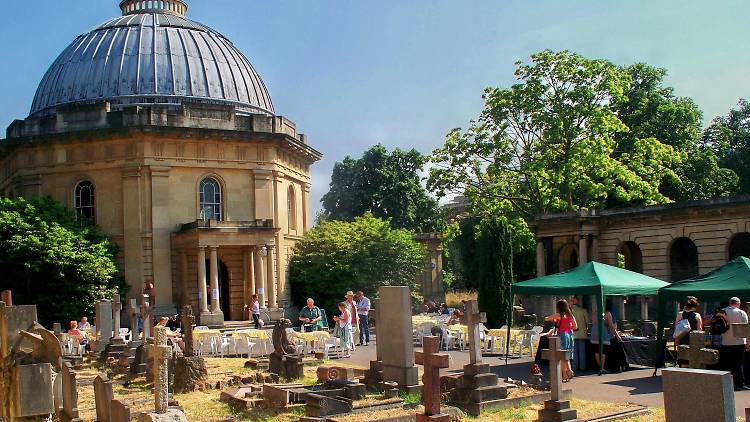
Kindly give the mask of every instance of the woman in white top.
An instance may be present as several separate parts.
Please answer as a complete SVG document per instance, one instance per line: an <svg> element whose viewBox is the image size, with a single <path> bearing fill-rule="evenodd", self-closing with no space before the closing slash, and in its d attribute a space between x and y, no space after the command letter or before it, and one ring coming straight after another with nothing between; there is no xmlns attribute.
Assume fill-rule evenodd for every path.
<svg viewBox="0 0 750 422"><path fill-rule="evenodd" d="M340 316L335 316L334 319L337 325L337 332L342 344L342 348L344 349L344 357L350 357L354 346L351 319L351 313L349 310L349 306L343 302L338 305Z"/></svg>

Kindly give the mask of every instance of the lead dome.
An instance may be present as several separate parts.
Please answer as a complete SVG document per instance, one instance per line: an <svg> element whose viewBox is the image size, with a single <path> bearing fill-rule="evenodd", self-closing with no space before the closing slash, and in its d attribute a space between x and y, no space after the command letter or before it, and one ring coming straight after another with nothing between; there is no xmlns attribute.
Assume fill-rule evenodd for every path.
<svg viewBox="0 0 750 422"><path fill-rule="evenodd" d="M275 115L272 100L264 83L247 58L225 37L211 28L186 18L187 4L182 0L125 0L120 3L122 16L112 19L77 37L54 62L44 76L37 90L30 113L33 117L53 114L58 106L80 103L110 102L114 107L143 104L181 104L182 100L234 105L237 112L245 114L258 113Z"/></svg>

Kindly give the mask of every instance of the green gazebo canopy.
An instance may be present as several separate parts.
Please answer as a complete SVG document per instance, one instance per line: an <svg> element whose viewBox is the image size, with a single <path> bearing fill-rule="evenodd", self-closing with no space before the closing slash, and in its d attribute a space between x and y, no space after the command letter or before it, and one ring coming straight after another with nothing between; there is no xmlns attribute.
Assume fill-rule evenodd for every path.
<svg viewBox="0 0 750 422"><path fill-rule="evenodd" d="M701 302L712 301L727 301L733 296L738 296L750 300L750 259L743 257L739 257L710 272L691 279L679 281L661 289L659 293L660 299L665 302L672 301L680 302L688 295L696 296Z"/></svg>
<svg viewBox="0 0 750 422"><path fill-rule="evenodd" d="M546 295L591 295L614 296L641 295L656 295L660 289L670 284L665 282L639 273L597 262L590 262L565 272L541 277L512 284L511 290L513 294Z"/></svg>

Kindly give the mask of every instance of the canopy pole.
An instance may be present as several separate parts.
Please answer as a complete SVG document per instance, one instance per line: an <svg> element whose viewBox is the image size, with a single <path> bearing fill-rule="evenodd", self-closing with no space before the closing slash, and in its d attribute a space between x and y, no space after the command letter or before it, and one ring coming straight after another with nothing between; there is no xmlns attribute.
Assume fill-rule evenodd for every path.
<svg viewBox="0 0 750 422"><path fill-rule="evenodd" d="M598 296L599 302L596 316L599 321L599 360L599 375L603 375L604 371L604 313L606 312L604 308L604 293L603 289L599 286L599 292Z"/></svg>
<svg viewBox="0 0 750 422"><path fill-rule="evenodd" d="M508 365L509 352L510 338L511 330L511 326L513 322L513 305L515 302L515 296L511 291L511 305L508 312L507 327L506 339L505 343L505 365Z"/></svg>
<svg viewBox="0 0 750 422"><path fill-rule="evenodd" d="M652 376L657 376L658 368L664 366L666 344L664 341L665 310L667 302L664 299L663 294L660 289L658 296L657 338L656 357L654 365L654 371ZM664 342L664 347L661 346Z"/></svg>

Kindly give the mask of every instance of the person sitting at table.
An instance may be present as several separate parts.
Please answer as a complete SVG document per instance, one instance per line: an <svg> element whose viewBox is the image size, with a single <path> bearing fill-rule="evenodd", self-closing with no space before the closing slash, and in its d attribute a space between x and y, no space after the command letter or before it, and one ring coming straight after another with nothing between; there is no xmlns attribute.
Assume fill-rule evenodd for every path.
<svg viewBox="0 0 750 422"><path fill-rule="evenodd" d="M322 312L318 307L314 305L314 301L312 298L308 298L306 302L306 306L301 310L298 318L303 324L303 329L307 332L318 331L322 326Z"/></svg>
<svg viewBox="0 0 750 422"><path fill-rule="evenodd" d="M461 319L463 315L463 314L460 310L456 309L452 312L451 317L447 320L446 324L448 325L452 325L461 323Z"/></svg>
<svg viewBox="0 0 750 422"><path fill-rule="evenodd" d="M185 344L182 338L181 334L177 333L167 326L171 318L165 317L161 317L156 325L157 326L166 327L166 334L168 338L172 340L172 343L178 347L181 353L185 349Z"/></svg>
<svg viewBox="0 0 750 422"><path fill-rule="evenodd" d="M450 315L451 313L446 303L441 303L438 311L439 315Z"/></svg>
<svg viewBox="0 0 750 422"><path fill-rule="evenodd" d="M85 348L88 343L88 339L87 341L86 336L78 327L78 321L70 321L70 327L67 333L70 338L78 342L79 345Z"/></svg>
<svg viewBox="0 0 750 422"><path fill-rule="evenodd" d="M86 316L82 316L81 318L81 322L78 325L78 329L84 330L89 329L90 331L91 327L91 326L89 322L88 321Z"/></svg>

